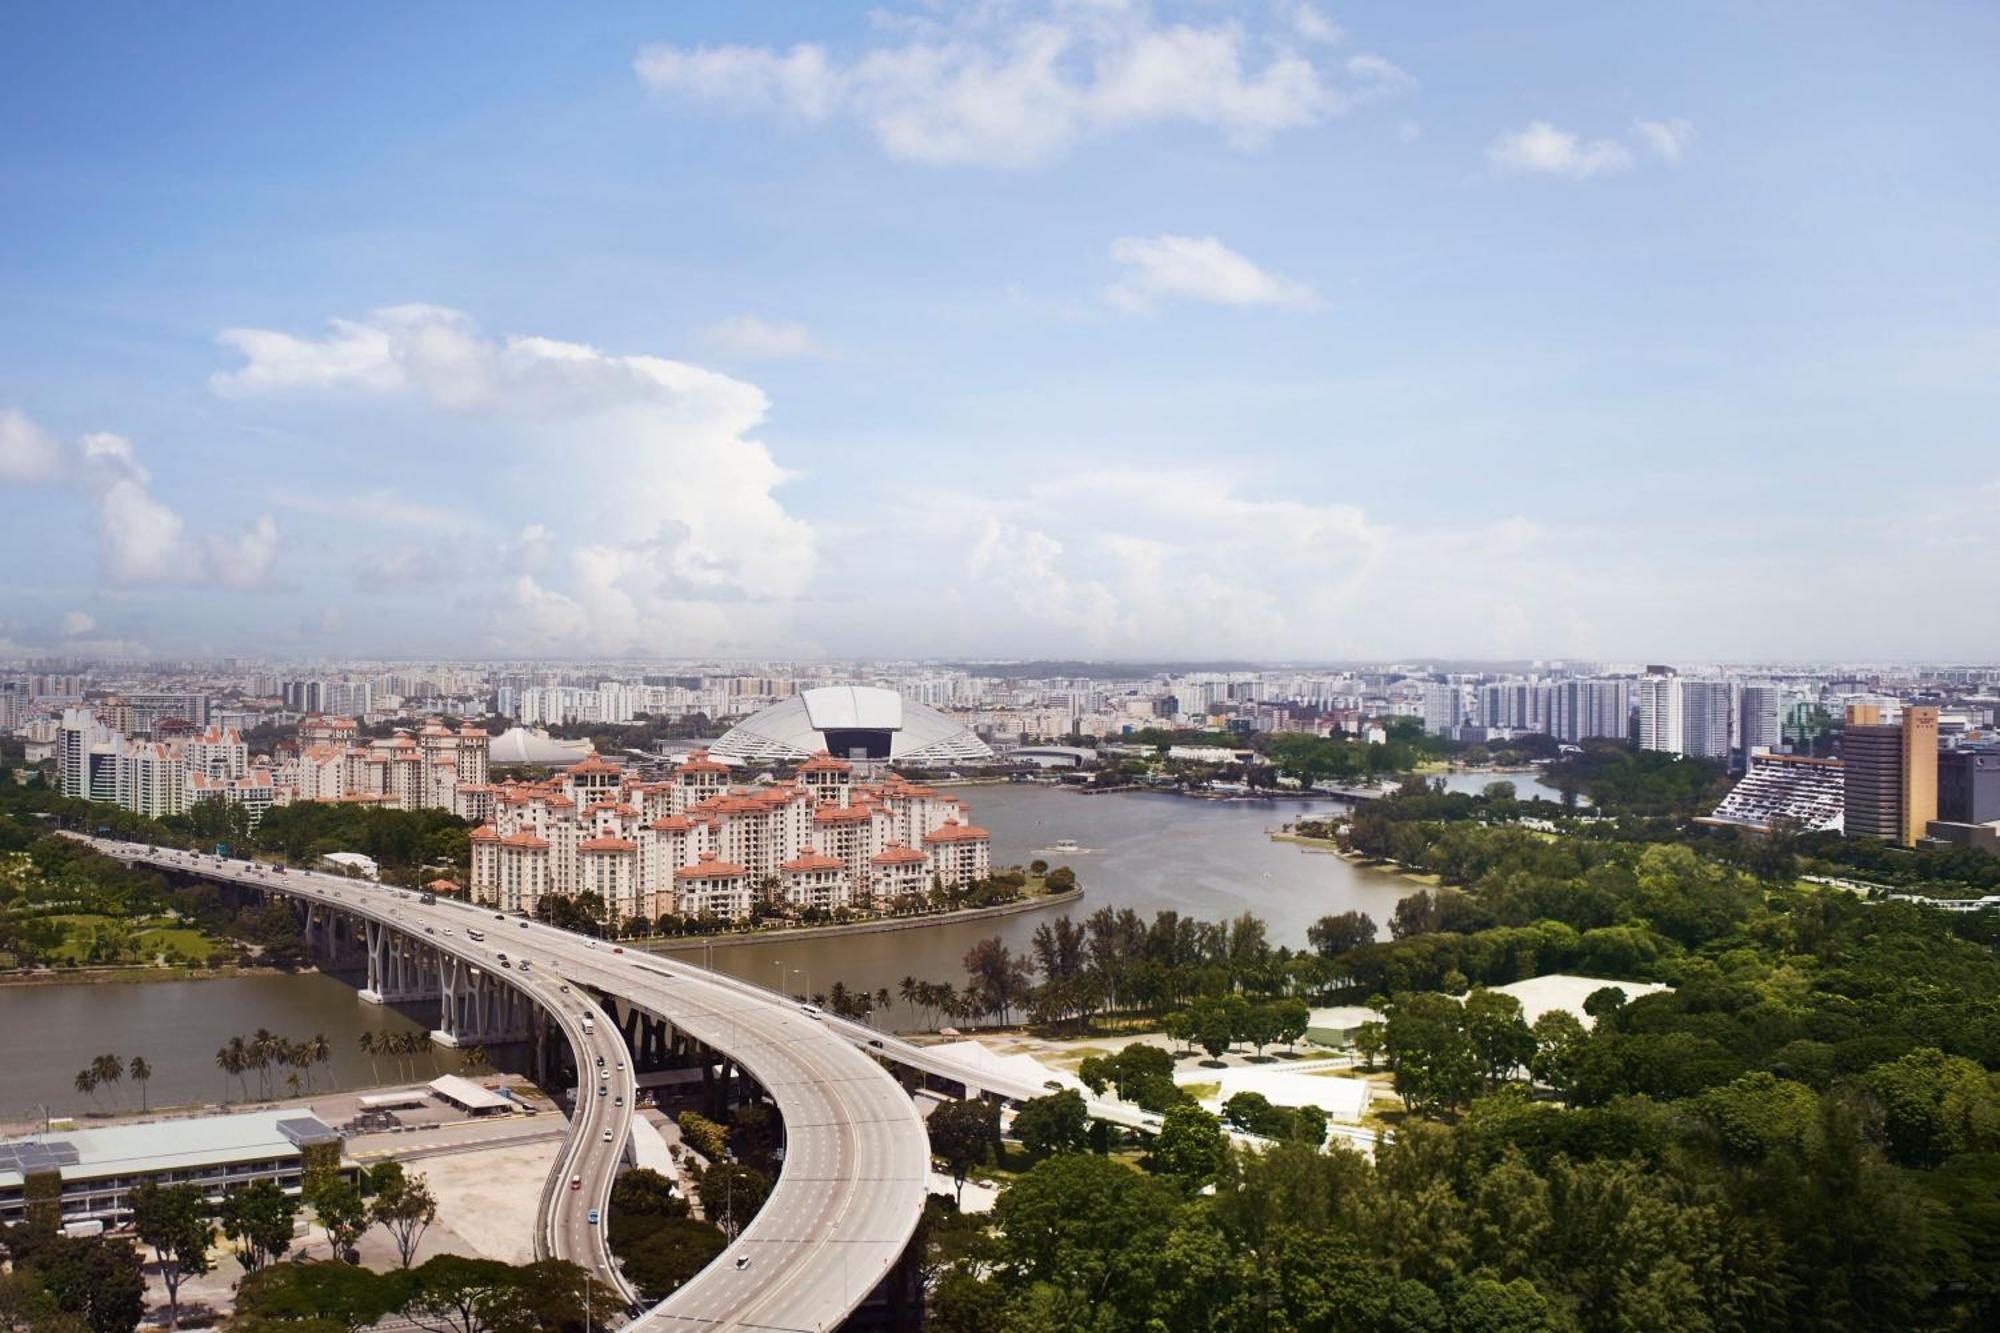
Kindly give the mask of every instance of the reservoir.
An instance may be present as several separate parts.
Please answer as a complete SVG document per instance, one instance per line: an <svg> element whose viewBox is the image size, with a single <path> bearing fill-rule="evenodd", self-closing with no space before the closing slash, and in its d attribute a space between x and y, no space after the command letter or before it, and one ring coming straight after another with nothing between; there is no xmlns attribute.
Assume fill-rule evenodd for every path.
<svg viewBox="0 0 2000 1333"><path fill-rule="evenodd" d="M1265 919L1272 944L1305 948L1307 926L1322 915L1355 909L1371 914L1386 938L1389 913L1412 886L1396 876L1355 865L1329 851L1271 839L1268 832L1292 820L1340 811L1337 802L1295 799L1212 801L1149 793L1089 795L1027 783L960 788L974 822L992 831L994 865L1026 864L1038 858L1073 867L1085 892L1076 904L992 920L811 940L773 940L713 949L713 966L751 980L797 992L824 991L838 980L853 989L895 989L903 977L963 984L962 956L980 938L996 935L1025 950L1037 924L1065 911L1080 918L1102 907L1132 908L1148 920L1162 908L1210 921L1252 912ZM131 1080L91 1098L73 1088L74 1074L100 1052L144 1056L156 1071L146 1094L153 1105L221 1100L226 1082L214 1054L230 1038L264 1028L295 1041L324 1033L334 1058L313 1071L314 1087L401 1083L457 1069L458 1053L436 1049L420 1057L367 1057L356 1044L362 1030L418 1031L422 1007L405 1012L360 1001L354 980L311 974L141 983L0 988L0 1122L26 1122L46 1103L56 1115L139 1105ZM912 1019L898 1002L884 1020L892 1026ZM1046 852L1061 838L1078 843L1075 853ZM681 961L703 962L697 950L676 955ZM228 1079L230 1097L243 1096L237 1080ZM279 1091L287 1070L277 1069L272 1082Z"/></svg>

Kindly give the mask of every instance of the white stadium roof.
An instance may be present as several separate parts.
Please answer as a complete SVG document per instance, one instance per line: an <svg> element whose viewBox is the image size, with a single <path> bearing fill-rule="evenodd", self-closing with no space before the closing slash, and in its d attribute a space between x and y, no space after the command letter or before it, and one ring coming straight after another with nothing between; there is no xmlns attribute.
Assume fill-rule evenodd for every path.
<svg viewBox="0 0 2000 1333"><path fill-rule="evenodd" d="M579 761L594 752L588 740L563 741L552 738L546 731L516 726L489 742L489 763L498 766L521 764L566 765Z"/></svg>
<svg viewBox="0 0 2000 1333"><path fill-rule="evenodd" d="M839 758L931 765L991 762L994 752L963 724L927 706L908 700L891 689L865 686L834 686L809 689L765 708L733 728L709 749L716 758L752 761L803 760L823 750Z"/></svg>

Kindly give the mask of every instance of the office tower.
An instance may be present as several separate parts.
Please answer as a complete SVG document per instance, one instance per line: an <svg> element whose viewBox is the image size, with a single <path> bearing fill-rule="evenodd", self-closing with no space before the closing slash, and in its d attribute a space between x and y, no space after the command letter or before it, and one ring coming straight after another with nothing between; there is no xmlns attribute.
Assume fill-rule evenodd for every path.
<svg viewBox="0 0 2000 1333"><path fill-rule="evenodd" d="M2000 820L2000 749L1964 748L1940 753L1938 769L1938 816L1940 820L1959 823L1985 823Z"/></svg>
<svg viewBox="0 0 2000 1333"><path fill-rule="evenodd" d="M1642 750L1660 751L1680 755L1683 747L1682 702L1678 678L1665 668L1649 668L1648 673L1637 681L1635 690L1639 716L1639 745Z"/></svg>
<svg viewBox="0 0 2000 1333"><path fill-rule="evenodd" d="M1740 706L1739 745L1746 759L1757 749L1776 750L1783 741L1781 725L1781 691L1774 685L1750 685L1743 687Z"/></svg>
<svg viewBox="0 0 2000 1333"><path fill-rule="evenodd" d="M1937 819L1938 753L1939 709L1934 705L1915 705L1904 708L1901 726L1903 775L1901 813L1901 842L1912 846L1927 833L1929 823Z"/></svg>
<svg viewBox="0 0 2000 1333"><path fill-rule="evenodd" d="M1731 749L1732 690L1728 681L1683 680L1679 684L1682 740L1678 752L1688 756L1711 759L1727 759Z"/></svg>
<svg viewBox="0 0 2000 1333"><path fill-rule="evenodd" d="M1926 833L1928 823L1937 817L1938 763L1937 748L1937 709L1933 706L1906 706L1900 724L1880 724L1880 708L1873 704L1849 705L1848 723L1841 736L1841 756L1845 769L1845 829L1851 835L1880 837L1910 846Z"/></svg>

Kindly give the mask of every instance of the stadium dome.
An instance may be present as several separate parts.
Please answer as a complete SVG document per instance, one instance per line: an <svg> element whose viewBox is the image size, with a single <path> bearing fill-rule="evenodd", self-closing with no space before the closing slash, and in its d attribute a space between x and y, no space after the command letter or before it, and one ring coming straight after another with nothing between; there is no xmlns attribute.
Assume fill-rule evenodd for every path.
<svg viewBox="0 0 2000 1333"><path fill-rule="evenodd" d="M962 724L932 708L906 699L892 689L858 686L812 687L762 710L730 730L708 749L718 758L746 761L799 761L823 750L841 759L933 766L992 761L990 748Z"/></svg>

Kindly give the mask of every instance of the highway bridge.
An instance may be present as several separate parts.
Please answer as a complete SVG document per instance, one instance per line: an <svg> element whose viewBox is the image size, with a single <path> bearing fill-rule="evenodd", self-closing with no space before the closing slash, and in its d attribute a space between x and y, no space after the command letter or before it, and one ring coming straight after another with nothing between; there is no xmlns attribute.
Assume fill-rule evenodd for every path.
<svg viewBox="0 0 2000 1333"><path fill-rule="evenodd" d="M836 1327L891 1273L909 1244L924 1205L930 1170L928 1136L906 1083L941 1082L951 1095L1019 1103L1046 1093L1051 1085L999 1074L798 1002L754 983L488 909L351 878L193 852L72 835L119 860L292 898L303 906L309 942L331 953L343 945L366 956L365 999L385 1003L436 999L441 1014L433 1039L448 1045L491 1045L534 1038L536 1010L548 1015L567 1042L577 1065L576 1101L568 1136L542 1192L537 1254L576 1262L634 1306L638 1299L610 1256L603 1224L611 1187L626 1160L640 1054L667 1050L721 1065L725 1085L732 1065L771 1097L783 1125L785 1154L772 1195L719 1259L635 1322L644 1333L684 1329L824 1330ZM1117 1100L1085 1098L1090 1117L1146 1135L1159 1130L1161 1117ZM1366 1151L1375 1143L1368 1130L1334 1126Z"/></svg>
<svg viewBox="0 0 2000 1333"><path fill-rule="evenodd" d="M292 897L305 905L309 938L359 940L367 955L367 998L390 1002L435 996L440 1004L438 1041L471 1045L529 1037L530 1003L554 1018L576 1055L579 1078L570 1134L545 1187L538 1251L578 1263L629 1301L634 1300L589 1212L603 1213L625 1153L635 1093L631 1058L620 1031L591 993L615 996L673 1034L671 1040L721 1054L770 1096L784 1125L785 1157L770 1199L722 1256L631 1326L645 1330L703 1329L822 1330L838 1326L896 1265L913 1235L928 1190L929 1152L923 1121L907 1091L885 1067L795 1002L703 972L534 922L363 881L166 848L86 838L97 850L127 862Z"/></svg>

